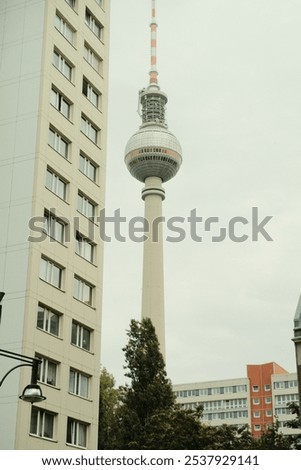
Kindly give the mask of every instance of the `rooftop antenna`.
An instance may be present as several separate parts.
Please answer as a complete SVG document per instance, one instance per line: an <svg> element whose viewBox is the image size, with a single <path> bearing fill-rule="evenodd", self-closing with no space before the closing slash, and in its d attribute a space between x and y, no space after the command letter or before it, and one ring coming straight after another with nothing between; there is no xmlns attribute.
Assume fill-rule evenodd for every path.
<svg viewBox="0 0 301 470"><path fill-rule="evenodd" d="M152 0L152 13L150 26L151 32L151 63L149 75L150 75L150 85L155 84L157 85L158 81L157 60L157 30L156 7L156 0Z"/></svg>

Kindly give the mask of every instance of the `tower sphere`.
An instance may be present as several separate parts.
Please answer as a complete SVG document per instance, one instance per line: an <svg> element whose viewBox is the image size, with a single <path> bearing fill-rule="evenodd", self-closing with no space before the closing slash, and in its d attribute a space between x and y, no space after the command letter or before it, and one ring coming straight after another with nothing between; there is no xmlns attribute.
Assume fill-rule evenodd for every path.
<svg viewBox="0 0 301 470"><path fill-rule="evenodd" d="M179 142L175 136L164 126L153 123L145 123L140 128L129 140L125 149L125 162L130 173L139 181L144 182L147 177L157 177L161 178L162 182L166 182L175 176L181 165L182 161L182 150Z"/></svg>

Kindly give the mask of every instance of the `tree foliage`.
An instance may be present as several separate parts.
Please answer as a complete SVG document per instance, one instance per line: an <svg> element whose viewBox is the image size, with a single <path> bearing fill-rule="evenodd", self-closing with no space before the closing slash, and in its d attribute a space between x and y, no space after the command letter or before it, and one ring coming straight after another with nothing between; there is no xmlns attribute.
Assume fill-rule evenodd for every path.
<svg viewBox="0 0 301 470"><path fill-rule="evenodd" d="M116 445L116 421L115 417L119 404L119 392L115 387L115 381L113 376L107 372L106 368L102 368L100 376L99 389L99 417L98 440L98 449L108 449L106 450L114 449Z"/></svg>
<svg viewBox="0 0 301 470"><path fill-rule="evenodd" d="M290 420L285 423L285 426L292 429L296 430L300 430L300 432L292 436L292 444L293 448L297 450L301 450L301 420L300 409L300 405L294 402L290 402L287 406L290 412L290 413L295 416Z"/></svg>

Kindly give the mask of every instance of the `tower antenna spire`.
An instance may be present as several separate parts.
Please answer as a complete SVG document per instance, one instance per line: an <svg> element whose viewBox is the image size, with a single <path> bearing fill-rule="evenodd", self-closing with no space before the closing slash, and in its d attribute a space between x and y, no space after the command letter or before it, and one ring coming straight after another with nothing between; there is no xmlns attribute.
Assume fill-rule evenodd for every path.
<svg viewBox="0 0 301 470"><path fill-rule="evenodd" d="M156 4L156 0L151 0L152 5L151 20L150 26L151 32L151 63L149 75L150 75L150 85L159 83L158 82L157 59L157 29Z"/></svg>

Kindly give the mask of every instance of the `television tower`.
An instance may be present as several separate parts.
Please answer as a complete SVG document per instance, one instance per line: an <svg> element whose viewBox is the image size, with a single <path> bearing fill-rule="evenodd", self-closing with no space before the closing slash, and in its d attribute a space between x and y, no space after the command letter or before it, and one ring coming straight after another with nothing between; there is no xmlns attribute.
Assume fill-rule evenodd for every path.
<svg viewBox="0 0 301 470"><path fill-rule="evenodd" d="M160 349L165 360L165 328L164 295L163 245L162 222L162 202L165 198L165 191L162 184L175 176L182 162L182 150L177 138L168 130L165 118L165 107L168 100L166 94L161 91L158 85L157 56L157 34L156 1L151 0L152 11L150 27L151 31L151 63L149 75L149 85L139 92L139 114L142 119L142 123L139 129L129 140L125 149L125 162L130 173L145 185L142 190L142 198L145 204L145 236L143 256L142 309L142 318L150 318L154 326L160 345Z"/></svg>

